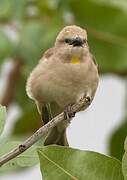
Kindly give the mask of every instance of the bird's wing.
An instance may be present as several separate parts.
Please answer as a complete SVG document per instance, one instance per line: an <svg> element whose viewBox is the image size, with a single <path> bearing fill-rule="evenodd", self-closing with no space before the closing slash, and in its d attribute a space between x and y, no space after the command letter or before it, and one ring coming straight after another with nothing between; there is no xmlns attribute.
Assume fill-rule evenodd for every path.
<svg viewBox="0 0 127 180"><path fill-rule="evenodd" d="M46 51L44 53L41 59L39 60L42 61L45 59L47 59L47 60L54 54L55 50L55 48L53 47L51 48L50 48Z"/></svg>
<svg viewBox="0 0 127 180"><path fill-rule="evenodd" d="M91 54L90 54L93 61L96 66L98 67L98 66L95 56L94 56Z"/></svg>

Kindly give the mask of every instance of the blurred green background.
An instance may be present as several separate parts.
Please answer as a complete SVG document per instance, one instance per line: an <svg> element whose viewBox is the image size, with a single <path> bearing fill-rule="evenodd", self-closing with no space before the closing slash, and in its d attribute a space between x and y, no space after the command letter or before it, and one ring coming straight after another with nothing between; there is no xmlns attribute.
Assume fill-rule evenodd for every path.
<svg viewBox="0 0 127 180"><path fill-rule="evenodd" d="M12 62L12 67L7 76L5 84L6 84L4 92L1 93L0 102L2 105L6 105L9 109L12 103L16 103L20 108L22 112L20 116L16 121L13 128L12 135L16 137L23 136L27 136L36 130L41 124L35 105L28 98L25 91L25 86L27 77L32 69L37 63L46 49L53 46L54 41L57 34L65 25L71 24L75 24L87 29L88 33L89 44L92 48L91 50L94 54L98 62L100 74L104 75L108 73L117 75L126 80L127 70L127 0L108 0L110 1L102 0L60 0L0 0L0 77L5 63L8 62ZM109 147L111 155L121 159L124 151L123 147L123 143L127 133L127 111L126 109L127 103L125 103L125 114L122 116L125 117L124 123L114 132L111 138Z"/></svg>

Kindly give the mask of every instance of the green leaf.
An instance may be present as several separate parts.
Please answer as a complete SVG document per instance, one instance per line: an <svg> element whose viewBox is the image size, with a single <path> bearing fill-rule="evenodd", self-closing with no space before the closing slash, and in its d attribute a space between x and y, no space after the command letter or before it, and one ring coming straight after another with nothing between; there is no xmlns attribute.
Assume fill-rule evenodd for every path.
<svg viewBox="0 0 127 180"><path fill-rule="evenodd" d="M12 55L13 51L13 44L12 43L6 35L1 29L0 32L0 65L2 61L3 63L4 58L10 57Z"/></svg>
<svg viewBox="0 0 127 180"><path fill-rule="evenodd" d="M57 1L52 1L42 0L44 1L37 0L37 4L38 8L40 11L41 15L46 16L47 16L51 17L55 15L58 10L56 9L57 7Z"/></svg>
<svg viewBox="0 0 127 180"><path fill-rule="evenodd" d="M9 20L13 18L14 19L21 19L25 14L26 4L29 3L25 0L20 0L22 1L16 0L0 0L0 19L4 21L7 20Z"/></svg>
<svg viewBox="0 0 127 180"><path fill-rule="evenodd" d="M124 150L124 142L127 135L127 117L123 120L125 121L121 120L122 124L119 124L121 125L114 130L116 131L112 132L112 134L110 138L109 147L110 155L113 156L121 161L123 156Z"/></svg>
<svg viewBox="0 0 127 180"><path fill-rule="evenodd" d="M64 179L68 180L72 179L79 180L77 179L84 180L93 180L91 179L98 180L124 180L122 173L121 163L117 159L109 157L106 156L95 152L85 151L78 150L66 147L54 146L47 146L37 150L39 151L38 152L40 161L40 168L42 173L42 177L46 180L52 180L50 179L60 180L58 179L64 180Z"/></svg>
<svg viewBox="0 0 127 180"><path fill-rule="evenodd" d="M125 140L124 146L125 152L123 156L122 163L122 169L125 180L127 180L127 137Z"/></svg>
<svg viewBox="0 0 127 180"><path fill-rule="evenodd" d="M6 115L6 107L0 105L0 135L2 133L4 128Z"/></svg>
<svg viewBox="0 0 127 180"><path fill-rule="evenodd" d="M101 0L95 1L97 0L90 0L93 1L97 3L101 3L101 4L110 6L117 7L117 8L122 10L126 12L127 10L127 1L126 0L122 0L118 1L114 0L106 1L108 0Z"/></svg>
<svg viewBox="0 0 127 180"><path fill-rule="evenodd" d="M127 69L127 50L126 52L127 46L127 25L124 24L127 20L127 13L125 13L120 9L114 6L108 6L108 2L106 5L89 0L84 0L86 1L79 0L77 5L77 0L70 0L70 8L75 17L75 22L80 25L84 27L88 30L88 40L93 52L97 59L101 72L119 72L126 71Z"/></svg>
<svg viewBox="0 0 127 180"><path fill-rule="evenodd" d="M25 17L27 9L26 11L26 9L28 2L29 1L24 0L18 1L20 0L13 0L14 2L13 1L12 14L12 18L15 19L23 19L21 18Z"/></svg>
<svg viewBox="0 0 127 180"><path fill-rule="evenodd" d="M7 18L11 15L10 14L12 7L12 1L14 0L9 1L11 0L0 0L0 18L7 19L9 19Z"/></svg>
<svg viewBox="0 0 127 180"><path fill-rule="evenodd" d="M38 157L36 151L36 146L33 146L15 158L5 164L1 167L0 168L0 173L1 173L9 171L25 167L30 167L38 163ZM0 156L4 155L10 151L17 146L21 144L21 142L17 141L12 141L8 142L0 144Z"/></svg>
<svg viewBox="0 0 127 180"><path fill-rule="evenodd" d="M31 21L24 25L24 26L21 32L19 45L18 49L20 56L22 56L26 61L28 66L26 67L27 71L29 71L37 64L39 60L42 56L44 51L48 48L52 46L55 39L56 33L58 29L57 26L52 26L48 25L45 23L43 24L42 22L38 21Z"/></svg>
<svg viewBox="0 0 127 180"><path fill-rule="evenodd" d="M21 117L19 117L14 125L12 132L12 135L20 136L24 135L23 136L32 134L34 132L40 127L41 127L42 122L41 122L39 114L35 105L34 106L34 102L30 101L32 102L27 103L27 105L25 109L23 109L23 115L22 113Z"/></svg>
<svg viewBox="0 0 127 180"><path fill-rule="evenodd" d="M31 22L24 25L24 26L21 33L20 40L19 48L19 52L24 59L29 63L29 66L35 66L40 58L41 58L41 54L43 49L42 49L44 45L43 40L44 36L45 26L42 24L38 22Z"/></svg>

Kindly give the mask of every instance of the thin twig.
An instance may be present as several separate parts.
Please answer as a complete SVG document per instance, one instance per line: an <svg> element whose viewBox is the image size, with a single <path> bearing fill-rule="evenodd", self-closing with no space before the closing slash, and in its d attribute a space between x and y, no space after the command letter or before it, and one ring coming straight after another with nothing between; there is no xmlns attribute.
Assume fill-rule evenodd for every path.
<svg viewBox="0 0 127 180"><path fill-rule="evenodd" d="M41 138L46 134L54 127L59 123L63 121L65 121L65 116L63 111L62 113L58 115L45 125L37 130L33 135L28 138L25 142L21 144L17 147L11 151L7 154L1 157L0 160L0 166L1 166L17 156L22 153L29 148L34 144ZM85 109L89 106L89 102L87 98L82 99L79 103L73 105L72 107L72 111L74 112L78 112L83 107Z"/></svg>

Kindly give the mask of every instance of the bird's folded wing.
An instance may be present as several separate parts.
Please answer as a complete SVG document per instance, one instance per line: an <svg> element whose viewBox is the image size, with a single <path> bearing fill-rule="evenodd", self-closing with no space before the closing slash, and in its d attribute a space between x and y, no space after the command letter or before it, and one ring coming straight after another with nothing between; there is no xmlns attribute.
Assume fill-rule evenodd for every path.
<svg viewBox="0 0 127 180"><path fill-rule="evenodd" d="M49 60L47 59L49 58L54 54L55 50L54 46L53 48L50 48L46 51L44 53L41 59L39 60L42 61L45 59Z"/></svg>

